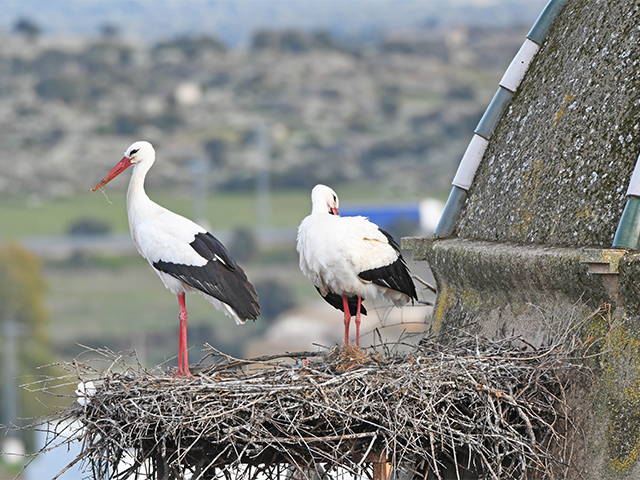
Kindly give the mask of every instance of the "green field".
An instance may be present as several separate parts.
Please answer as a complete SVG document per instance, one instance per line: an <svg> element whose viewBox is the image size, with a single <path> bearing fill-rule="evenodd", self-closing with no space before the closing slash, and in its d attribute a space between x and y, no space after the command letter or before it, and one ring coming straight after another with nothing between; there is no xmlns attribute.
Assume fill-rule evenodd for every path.
<svg viewBox="0 0 640 480"><path fill-rule="evenodd" d="M114 233L128 232L124 189L112 189L106 188L106 196L99 192L80 193L73 197L42 202L25 199L0 200L0 238L6 239L24 236L47 235L64 235L72 223L83 218L95 218L109 223ZM257 212L256 197L252 192L226 193L219 192L212 195L207 202L207 218L212 229L226 229L241 225L252 226L257 225ZM309 190L276 190L271 197L271 224L276 227L297 226L304 217L310 213L311 203ZM397 193L381 191L376 185L359 185L357 186L344 186L337 190L343 205L358 202L404 201L410 199L398 197ZM191 200L186 196L168 192L150 190L149 196L159 204L177 213L192 218L193 209Z"/></svg>
<svg viewBox="0 0 640 480"><path fill-rule="evenodd" d="M106 191L108 198L100 192L79 194L75 197L31 205L26 201L15 200L0 202L0 237L5 238L38 235L64 235L71 223L83 218L92 218L109 222L114 233L128 232L128 226L124 190ZM207 218L210 224L216 228L228 228L240 225L255 225L257 221L255 196L246 194L216 194L207 200ZM272 198L271 218L273 226L285 226L294 225L307 215L310 208L310 201L304 193L295 191L274 194ZM193 217L193 209L191 200L174 194L150 191L149 195L154 201L171 210L187 217Z"/></svg>

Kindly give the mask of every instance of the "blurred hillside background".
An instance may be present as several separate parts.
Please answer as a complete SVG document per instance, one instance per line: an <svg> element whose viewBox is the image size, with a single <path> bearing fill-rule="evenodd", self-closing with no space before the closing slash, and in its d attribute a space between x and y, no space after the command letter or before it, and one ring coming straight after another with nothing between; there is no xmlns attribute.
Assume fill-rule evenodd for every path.
<svg viewBox="0 0 640 480"><path fill-rule="evenodd" d="M504 72L547 0L170 0L4 0L0 16L0 315L3 331L2 421L44 413L44 409L23 390L15 406L9 377L36 374L35 366L80 355L85 346L136 351L143 365L177 364L177 303L145 261L138 256L129 237L124 198L129 175L108 184L105 194L89 192L120 158L130 143L143 139L153 143L159 157L147 180L148 194L161 205L204 224L230 248L258 289L263 313L255 324L237 327L201 297L188 296L190 360L199 360L206 342L233 356L251 356L293 350L311 350L341 341L342 313L326 305L299 271L295 249L295 228L310 211L310 189L317 183L327 183L339 193L343 214L369 214L396 237L431 232L459 161ZM376 327L384 338L396 340L407 332L423 331L429 310L424 305L397 310L371 302L363 344L372 344ZM430 281L428 267L411 263L412 272ZM420 289L421 298L433 300L426 290Z"/></svg>

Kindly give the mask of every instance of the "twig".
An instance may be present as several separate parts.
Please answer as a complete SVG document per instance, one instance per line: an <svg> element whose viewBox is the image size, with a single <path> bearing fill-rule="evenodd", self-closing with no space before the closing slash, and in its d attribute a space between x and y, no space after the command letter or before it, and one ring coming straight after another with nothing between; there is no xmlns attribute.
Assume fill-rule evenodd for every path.
<svg viewBox="0 0 640 480"><path fill-rule="evenodd" d="M522 349L522 338L493 341L460 333L446 344L424 338L407 353L394 356L339 349L315 352L289 352L240 360L210 347L209 364L202 363L194 378L151 374L139 365L127 366L127 356L104 349L91 350L105 366L101 371L86 361L59 364L67 372L62 378L41 378L42 391L51 391L57 385L93 380L98 390L82 406L75 402L57 414L56 421L80 421L84 425L82 453L67 468L84 460L98 479L122 480L129 475L143 476L147 466L156 477L223 478L233 469L246 468L246 477L266 475L268 480L278 477L278 469L266 469L275 462L289 462L298 478L306 477L309 471L324 475L323 463L360 476L372 449L381 447L396 467L415 469L422 463L440 480L445 458L451 460L460 479L459 461L467 464L467 469L479 468L490 478L523 478L523 472L533 469L548 478L568 468L559 457L569 452L567 432L581 430L570 417L565 390L571 375L589 375L589 370L569 358L580 358L580 341L570 348L560 341L534 351ZM277 361L283 358L307 358L304 368ZM71 441L53 436L46 450ZM124 468L118 463L128 454L134 463ZM37 381L27 388L38 392Z"/></svg>

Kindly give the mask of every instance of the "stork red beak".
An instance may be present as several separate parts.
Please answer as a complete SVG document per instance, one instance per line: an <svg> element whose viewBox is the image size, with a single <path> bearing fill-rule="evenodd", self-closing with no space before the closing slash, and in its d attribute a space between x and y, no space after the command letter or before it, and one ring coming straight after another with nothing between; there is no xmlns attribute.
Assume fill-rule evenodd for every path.
<svg viewBox="0 0 640 480"><path fill-rule="evenodd" d="M91 190L94 192L102 187L129 167L131 164L131 159L127 157L123 157L119 163L110 171L98 185Z"/></svg>
<svg viewBox="0 0 640 480"><path fill-rule="evenodd" d="M340 216L338 209L334 207L333 207L331 208L330 209L330 210L333 215Z"/></svg>

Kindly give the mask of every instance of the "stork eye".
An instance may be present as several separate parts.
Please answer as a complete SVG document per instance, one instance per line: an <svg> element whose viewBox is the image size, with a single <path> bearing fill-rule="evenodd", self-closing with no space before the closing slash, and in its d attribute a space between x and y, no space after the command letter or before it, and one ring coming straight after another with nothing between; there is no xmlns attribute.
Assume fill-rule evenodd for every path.
<svg viewBox="0 0 640 480"><path fill-rule="evenodd" d="M130 155L132 155L136 154L139 150L140 149L135 149L130 151Z"/></svg>

